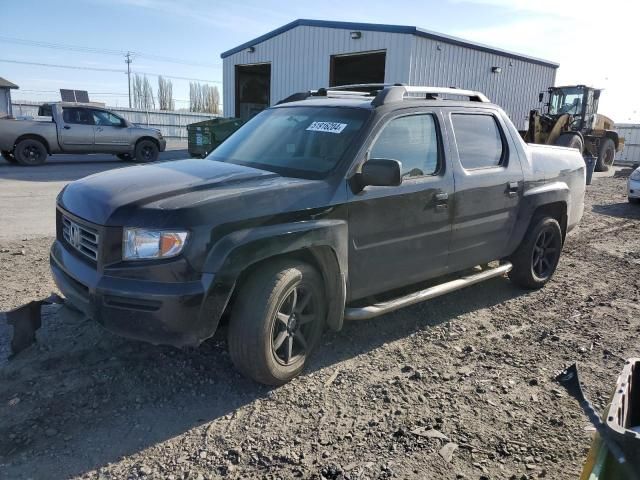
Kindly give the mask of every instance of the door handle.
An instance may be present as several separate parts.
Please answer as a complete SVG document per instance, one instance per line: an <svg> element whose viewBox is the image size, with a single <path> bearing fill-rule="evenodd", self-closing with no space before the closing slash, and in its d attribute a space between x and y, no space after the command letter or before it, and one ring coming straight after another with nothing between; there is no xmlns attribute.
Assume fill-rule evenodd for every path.
<svg viewBox="0 0 640 480"><path fill-rule="evenodd" d="M506 194L510 197L514 197L518 195L519 189L519 182L508 182L507 187Z"/></svg>
<svg viewBox="0 0 640 480"><path fill-rule="evenodd" d="M434 195L435 207L436 211L440 211L448 208L448 203L449 197L448 193L444 192L439 192Z"/></svg>
<svg viewBox="0 0 640 480"><path fill-rule="evenodd" d="M67 125L65 125L62 127L66 130L72 129L71 128L71 127Z"/></svg>

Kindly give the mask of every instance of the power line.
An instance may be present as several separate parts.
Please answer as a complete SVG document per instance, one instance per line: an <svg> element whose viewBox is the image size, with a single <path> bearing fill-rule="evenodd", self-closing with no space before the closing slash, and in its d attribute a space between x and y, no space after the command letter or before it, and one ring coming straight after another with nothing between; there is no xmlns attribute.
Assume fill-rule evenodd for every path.
<svg viewBox="0 0 640 480"><path fill-rule="evenodd" d="M0 36L0 42L60 50L72 51L84 53L96 53L108 55L124 56L130 54L149 59L171 63L194 66L213 68L219 68L221 64L210 64L185 60L172 57L133 51L126 52L121 50L82 46L39 41L2 36Z"/></svg>
<svg viewBox="0 0 640 480"><path fill-rule="evenodd" d="M124 70L106 68L66 65L23 61L8 59L0 59L0 62L36 66L67 69L82 70L106 72L119 73L125 74L128 73ZM173 76L149 72L131 72L157 77L162 76L171 79L194 81L206 83L222 83L221 81L177 76Z"/></svg>

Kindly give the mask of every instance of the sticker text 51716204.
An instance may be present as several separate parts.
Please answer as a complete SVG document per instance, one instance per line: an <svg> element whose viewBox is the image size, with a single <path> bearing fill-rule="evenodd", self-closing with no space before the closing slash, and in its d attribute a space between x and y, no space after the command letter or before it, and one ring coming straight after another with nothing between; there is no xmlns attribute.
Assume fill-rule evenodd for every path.
<svg viewBox="0 0 640 480"><path fill-rule="evenodd" d="M339 134L346 128L347 124L334 122L330 122L314 121L305 129L308 131L314 131L330 133Z"/></svg>

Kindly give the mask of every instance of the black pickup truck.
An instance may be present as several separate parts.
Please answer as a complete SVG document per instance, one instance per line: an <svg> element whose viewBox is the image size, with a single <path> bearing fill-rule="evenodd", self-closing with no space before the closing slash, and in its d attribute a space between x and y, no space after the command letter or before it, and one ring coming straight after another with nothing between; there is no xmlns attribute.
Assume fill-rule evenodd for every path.
<svg viewBox="0 0 640 480"><path fill-rule="evenodd" d="M326 89L298 94L254 117L204 160L184 160L112 170L72 182L58 195L57 236L49 258L55 281L69 302L115 333L161 345L196 346L214 334L222 318L229 322L228 345L232 361L241 372L264 384L281 384L299 374L325 326L340 331L344 319L367 319L505 273L516 284L526 288L541 288L554 273L566 235L582 218L586 167L578 150L525 144L505 113L478 92L397 85L362 90Z"/></svg>

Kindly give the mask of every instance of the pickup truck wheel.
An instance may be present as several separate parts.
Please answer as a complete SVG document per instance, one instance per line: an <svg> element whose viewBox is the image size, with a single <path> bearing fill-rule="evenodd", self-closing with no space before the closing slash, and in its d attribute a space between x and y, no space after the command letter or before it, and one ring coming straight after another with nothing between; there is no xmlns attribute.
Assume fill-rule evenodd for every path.
<svg viewBox="0 0 640 480"><path fill-rule="evenodd" d="M543 287L553 276L559 260L563 242L561 229L557 220L551 217L545 216L534 218L532 225L528 231L524 240L509 260L513 263L513 267L508 276L516 285L530 289L537 289Z"/></svg>
<svg viewBox="0 0 640 480"><path fill-rule="evenodd" d="M595 171L602 172L608 172L609 166L613 165L615 154L615 144L611 138L602 138L600 144L598 153L598 157L595 168Z"/></svg>
<svg viewBox="0 0 640 480"><path fill-rule="evenodd" d="M12 163L17 163L17 161L14 156L12 152L8 151L2 151L1 154L2 158L4 158L7 162Z"/></svg>
<svg viewBox="0 0 640 480"><path fill-rule="evenodd" d="M153 141L149 140L142 140L137 143L135 150L135 154L134 161L142 163L153 162L157 160L159 155L158 147Z"/></svg>
<svg viewBox="0 0 640 480"><path fill-rule="evenodd" d="M295 377L301 372L310 353L322 334L325 315L325 297L322 276L309 264L293 261L279 261L264 266L252 274L241 287L231 315L228 337L229 353L234 364L240 372L258 382L270 385L281 385Z"/></svg>
<svg viewBox="0 0 640 480"><path fill-rule="evenodd" d="M34 166L44 164L48 155L46 148L40 141L33 139L26 139L19 142L15 147L14 154L16 159L19 164L27 166Z"/></svg>

